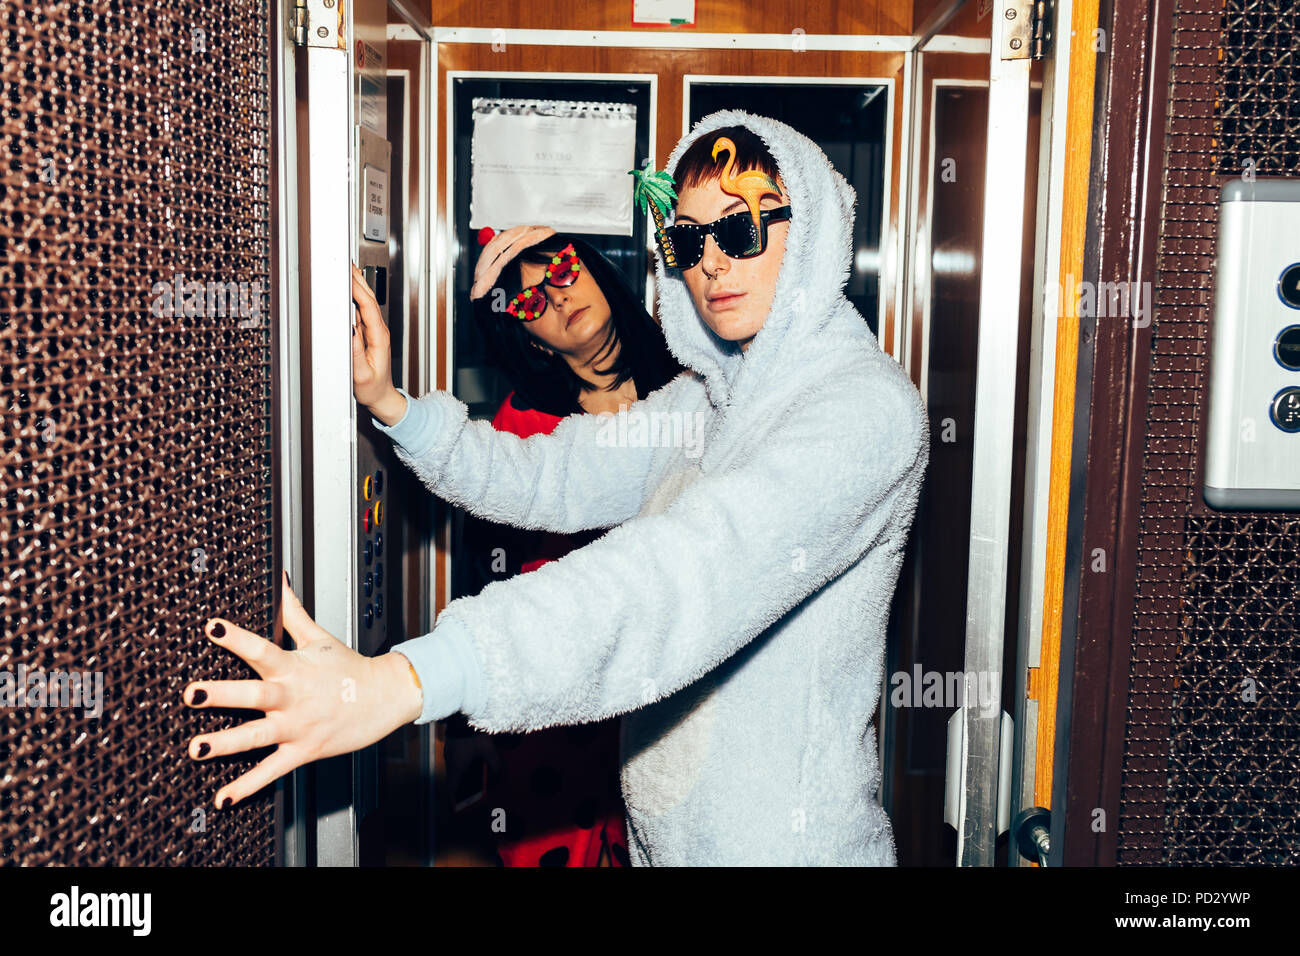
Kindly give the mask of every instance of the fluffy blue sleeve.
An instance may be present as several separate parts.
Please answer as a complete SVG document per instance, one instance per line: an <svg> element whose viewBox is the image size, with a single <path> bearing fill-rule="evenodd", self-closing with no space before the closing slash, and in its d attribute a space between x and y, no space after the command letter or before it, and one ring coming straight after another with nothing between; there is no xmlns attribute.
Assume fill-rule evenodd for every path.
<svg viewBox="0 0 1300 956"><path fill-rule="evenodd" d="M670 456L650 444L607 447L609 414L571 414L550 433L522 437L494 429L489 421L469 420L467 406L448 391L434 391L417 400L399 388L408 401L405 416L391 427L371 417L376 427L394 441L396 454L434 494L482 518L516 527L566 533L613 526L639 513L649 475ZM642 414L673 412L684 399L689 404L703 387L686 372L631 407Z"/></svg>
<svg viewBox="0 0 1300 956"><path fill-rule="evenodd" d="M614 528L594 542L532 572L488 585L477 595L454 600L444 609L432 633L395 648L410 655L420 675L447 685L435 702L428 694L421 722L461 710L475 727L491 732L513 732L600 720L644 706L690 684L739 650L826 582L846 570L885 536L892 510L905 495L915 493L928 458L928 423L919 399L898 389L884 388L798 405L749 447L757 449L750 458L698 476L660 513L643 515ZM549 485L538 490L542 498L557 491Z"/></svg>

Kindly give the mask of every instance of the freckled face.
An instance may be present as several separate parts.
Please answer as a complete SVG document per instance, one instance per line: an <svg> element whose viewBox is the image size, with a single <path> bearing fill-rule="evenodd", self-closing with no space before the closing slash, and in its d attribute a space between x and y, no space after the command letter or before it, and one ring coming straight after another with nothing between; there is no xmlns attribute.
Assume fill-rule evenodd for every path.
<svg viewBox="0 0 1300 956"><path fill-rule="evenodd" d="M745 350L770 313L790 223L783 221L768 224L766 249L759 256L734 260L721 251L712 235L706 236L702 260L682 274L700 316L720 338L738 342ZM675 222L710 223L723 216L748 209L743 200L723 191L718 178L679 191ZM767 196L760 201L761 211L790 203L780 176L775 178L782 191L782 197Z"/></svg>
<svg viewBox="0 0 1300 956"><path fill-rule="evenodd" d="M523 323L526 330L541 343L557 351L580 356L603 343L611 315L610 307L597 282L585 266L579 270L577 280L567 287L557 288L544 283L546 266L520 263L522 281L525 287L536 285L547 296L548 306L540 318Z"/></svg>

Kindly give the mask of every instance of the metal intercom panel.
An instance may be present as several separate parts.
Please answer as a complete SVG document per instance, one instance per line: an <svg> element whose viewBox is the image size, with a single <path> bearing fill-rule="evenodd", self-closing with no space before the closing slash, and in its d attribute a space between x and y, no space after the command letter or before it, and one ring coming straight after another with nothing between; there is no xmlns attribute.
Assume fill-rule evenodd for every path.
<svg viewBox="0 0 1300 956"><path fill-rule="evenodd" d="M1300 510L1300 180L1267 179L1237 180L1226 183L1220 194L1219 233L1204 490L1206 503L1218 509Z"/></svg>

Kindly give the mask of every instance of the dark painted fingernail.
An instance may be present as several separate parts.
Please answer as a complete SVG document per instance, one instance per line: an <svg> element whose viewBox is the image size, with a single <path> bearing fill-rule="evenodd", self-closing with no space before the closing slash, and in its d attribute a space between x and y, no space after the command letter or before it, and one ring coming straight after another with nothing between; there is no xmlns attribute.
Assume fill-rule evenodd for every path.
<svg viewBox="0 0 1300 956"><path fill-rule="evenodd" d="M292 587L291 577L289 573L286 568L285 572L285 578L290 587Z"/></svg>
<svg viewBox="0 0 1300 956"><path fill-rule="evenodd" d="M210 632L213 637L220 638L225 635L225 630L224 625L220 622L215 622L211 627Z"/></svg>
<svg viewBox="0 0 1300 956"><path fill-rule="evenodd" d="M195 706L202 703L207 699L207 695L206 691L202 689L198 689L193 694L190 701L191 706Z"/></svg>
<svg viewBox="0 0 1300 956"><path fill-rule="evenodd" d="M230 807L233 801L231 797L227 796L223 801L221 807L222 809L226 809Z"/></svg>
<svg viewBox="0 0 1300 956"><path fill-rule="evenodd" d="M200 744L197 755L199 759L206 756L210 750L210 744L205 741Z"/></svg>

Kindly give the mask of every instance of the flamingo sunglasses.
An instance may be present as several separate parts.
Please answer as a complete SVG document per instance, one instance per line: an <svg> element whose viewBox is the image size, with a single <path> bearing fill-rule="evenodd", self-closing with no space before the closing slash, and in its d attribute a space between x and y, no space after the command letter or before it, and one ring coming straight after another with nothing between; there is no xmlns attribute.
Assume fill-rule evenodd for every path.
<svg viewBox="0 0 1300 956"><path fill-rule="evenodd" d="M664 229L676 256L678 269L690 269L702 259L706 235L712 235L723 253L734 259L751 258L762 254L767 246L767 228L769 223L791 220L791 208L788 204L759 213L761 229L755 230L752 213L747 210L724 216L709 224L689 223L675 224Z"/></svg>
<svg viewBox="0 0 1300 956"><path fill-rule="evenodd" d="M544 284L559 288L571 286L577 281L582 265L573 243L569 243L552 258L541 283L523 289L507 304L506 311L513 316L525 322L534 321L543 315L548 305L548 298L543 289Z"/></svg>

